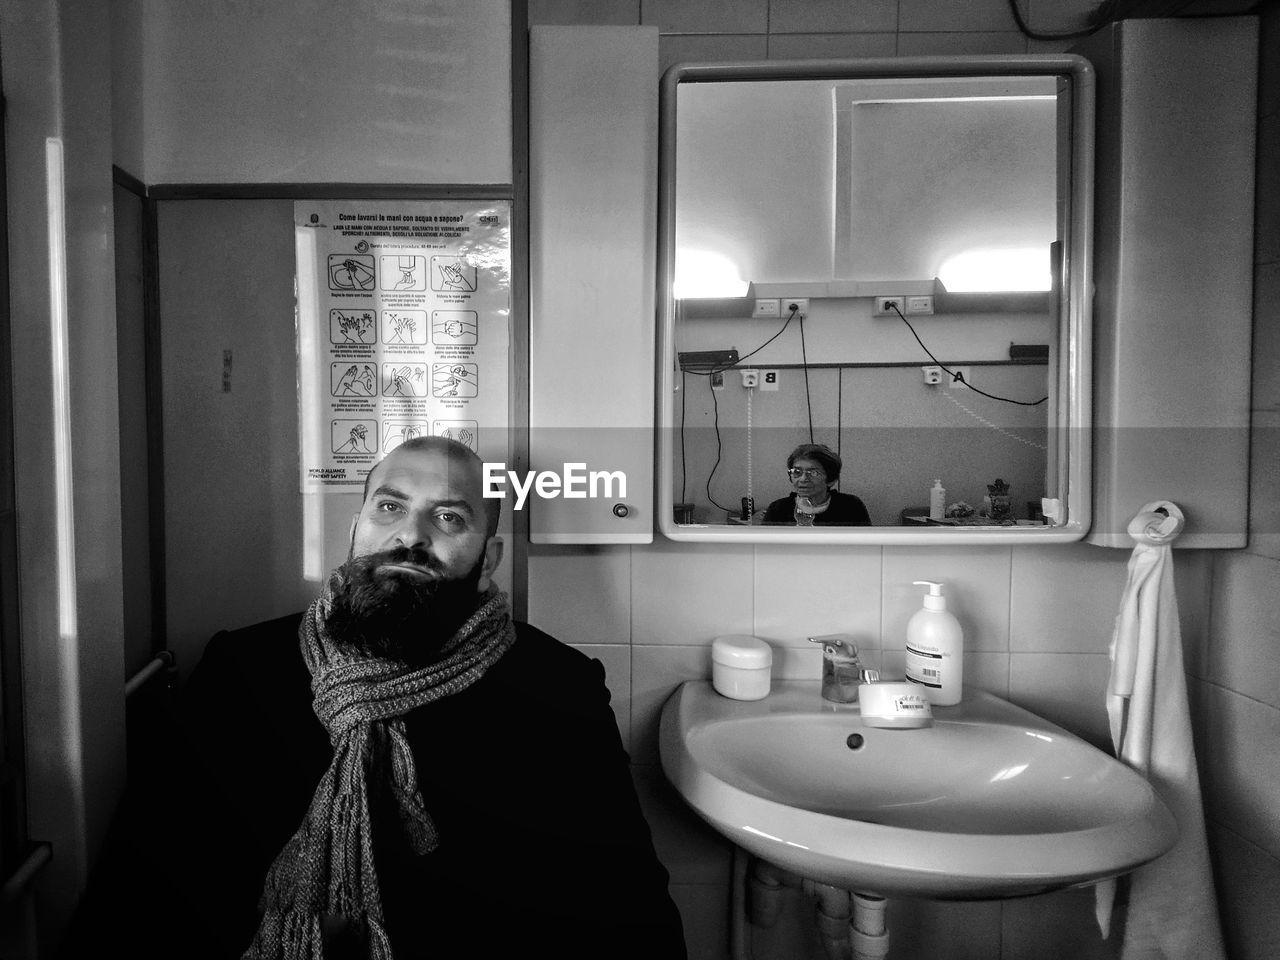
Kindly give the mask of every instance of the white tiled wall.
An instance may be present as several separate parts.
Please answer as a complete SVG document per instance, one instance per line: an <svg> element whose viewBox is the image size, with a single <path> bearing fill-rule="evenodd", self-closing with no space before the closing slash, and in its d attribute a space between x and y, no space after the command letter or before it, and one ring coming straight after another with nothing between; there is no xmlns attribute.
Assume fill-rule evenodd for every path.
<svg viewBox="0 0 1280 960"><path fill-rule="evenodd" d="M775 675L817 677L821 658L804 637L827 632L853 632L873 666L901 675L904 620L920 605L914 579L941 579L966 630L966 681L1010 698L1102 746L1107 741L1104 695L1111 628L1125 580L1128 552L1081 545L970 550L844 549L678 545L659 538L653 545L615 548L533 548L529 561L530 621L604 660L660 855L668 866L693 960L726 960L730 848L675 797L657 765L656 723L662 703L682 680L710 676L709 643L719 633L752 633L775 645ZM1226 939L1232 960L1280 957L1280 680L1280 349L1280 98L1276 4L1264 4L1260 105L1250 549L1225 553L1177 552L1175 564L1187 669ZM1020 35L1005 0L530 0L531 23L657 24L663 67L677 61L1066 50L1071 41L1033 41ZM1096 960L1118 956L1118 944L1097 935L1091 890L1077 890L1014 901L965 903L899 900L889 905L894 958ZM1038 32L1077 30L1094 1L1020 0L1024 18Z"/></svg>

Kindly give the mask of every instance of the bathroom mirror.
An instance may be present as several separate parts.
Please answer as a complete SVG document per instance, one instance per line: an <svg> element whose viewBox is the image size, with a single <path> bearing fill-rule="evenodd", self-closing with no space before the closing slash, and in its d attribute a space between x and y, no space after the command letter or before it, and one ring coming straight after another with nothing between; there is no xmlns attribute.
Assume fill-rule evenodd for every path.
<svg viewBox="0 0 1280 960"><path fill-rule="evenodd" d="M880 543L1076 541L1089 523L1090 228L1092 213L1093 88L1091 67L1077 55L1045 55L674 65L662 84L659 216L659 528L672 540ZM789 477L787 457L801 443L823 444L843 463L835 490L861 499L870 525L847 525L849 499L839 498L812 525L798 526L794 498L814 476ZM929 512L935 478L946 491L939 511Z"/></svg>

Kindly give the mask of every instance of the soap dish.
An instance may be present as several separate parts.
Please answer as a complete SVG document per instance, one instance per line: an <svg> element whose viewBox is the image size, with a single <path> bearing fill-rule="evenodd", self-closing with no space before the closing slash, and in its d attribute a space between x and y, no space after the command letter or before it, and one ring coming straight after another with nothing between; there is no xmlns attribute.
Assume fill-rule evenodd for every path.
<svg viewBox="0 0 1280 960"><path fill-rule="evenodd" d="M917 728L931 726L933 721L930 702L915 684L908 682L883 682L862 683L859 687L859 698L862 722L865 726L885 728Z"/></svg>

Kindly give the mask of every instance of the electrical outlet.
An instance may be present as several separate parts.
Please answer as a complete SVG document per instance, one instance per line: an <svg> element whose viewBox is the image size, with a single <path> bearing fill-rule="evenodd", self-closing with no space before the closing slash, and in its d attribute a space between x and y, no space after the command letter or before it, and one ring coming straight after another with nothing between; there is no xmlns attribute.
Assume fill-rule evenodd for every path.
<svg viewBox="0 0 1280 960"><path fill-rule="evenodd" d="M971 368L967 366L953 366L948 368L951 372L950 381L950 386L954 389L964 389L970 382Z"/></svg>
<svg viewBox="0 0 1280 960"><path fill-rule="evenodd" d="M782 308L782 315L789 316L794 312L801 316L807 316L809 312L809 299L805 298L784 298L780 301Z"/></svg>
<svg viewBox="0 0 1280 960"><path fill-rule="evenodd" d="M936 385L941 383L943 374L940 366L932 365L928 365L921 368L924 376L924 383L927 385Z"/></svg>
<svg viewBox="0 0 1280 960"><path fill-rule="evenodd" d="M774 369L770 369L761 371L760 388L763 391L777 391L779 388L778 384L779 374L778 370Z"/></svg>
<svg viewBox="0 0 1280 960"><path fill-rule="evenodd" d="M933 297L930 295L906 296L906 308L905 313L912 315L932 315L934 311L933 304Z"/></svg>
<svg viewBox="0 0 1280 960"><path fill-rule="evenodd" d="M775 298L773 299L756 299L753 317L760 318L776 318L780 316L780 311L779 300Z"/></svg>
<svg viewBox="0 0 1280 960"><path fill-rule="evenodd" d="M743 388L753 388L758 386L759 376L759 371L752 369L748 370L741 370L742 384Z"/></svg>
<svg viewBox="0 0 1280 960"><path fill-rule="evenodd" d="M873 316L884 316L897 317L899 312L906 314L905 297L899 296L878 296L874 298Z"/></svg>

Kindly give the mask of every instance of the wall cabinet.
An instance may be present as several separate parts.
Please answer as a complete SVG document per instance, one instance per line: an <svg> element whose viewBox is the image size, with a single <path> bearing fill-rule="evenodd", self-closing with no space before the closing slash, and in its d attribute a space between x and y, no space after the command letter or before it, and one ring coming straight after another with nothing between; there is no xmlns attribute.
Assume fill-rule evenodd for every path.
<svg viewBox="0 0 1280 960"><path fill-rule="evenodd" d="M530 538L533 543L649 543L653 535L653 452L658 70L658 35L656 27L538 27L530 29L530 470L567 475L567 464L582 464L586 474L606 474L597 483L581 483L582 498L532 497L528 508Z"/></svg>
<svg viewBox="0 0 1280 960"><path fill-rule="evenodd" d="M1180 505L1188 521L1177 547L1228 548L1246 545L1249 448L1254 182L1258 27L1256 17L1124 21L1099 32L1076 48L1097 70L1097 137L1095 255L1095 320L1094 519L1089 543L1130 548L1126 525L1144 503L1165 498Z"/></svg>

